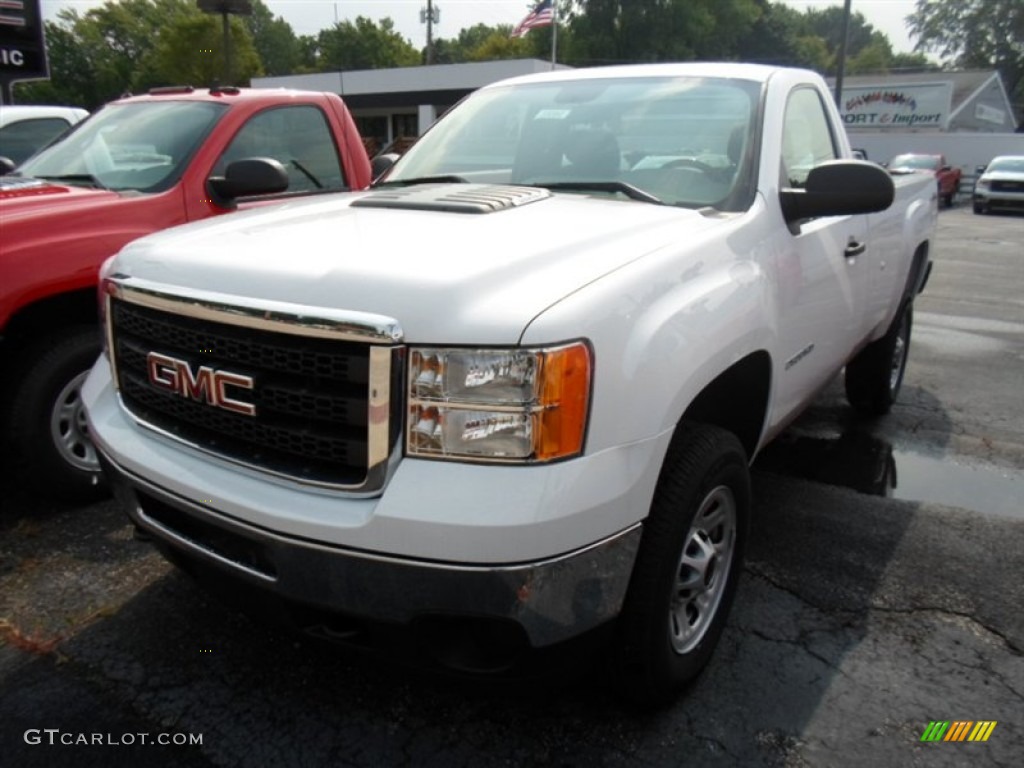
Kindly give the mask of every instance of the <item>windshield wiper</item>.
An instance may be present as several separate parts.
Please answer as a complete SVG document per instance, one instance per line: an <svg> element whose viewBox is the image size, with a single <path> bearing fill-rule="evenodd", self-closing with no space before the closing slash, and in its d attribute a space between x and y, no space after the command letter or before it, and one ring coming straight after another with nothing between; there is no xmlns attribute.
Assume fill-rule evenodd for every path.
<svg viewBox="0 0 1024 768"><path fill-rule="evenodd" d="M305 176L310 182L314 184L317 189L323 189L323 185L314 174L313 174L296 159L290 159L291 164Z"/></svg>
<svg viewBox="0 0 1024 768"><path fill-rule="evenodd" d="M665 205L663 200L631 184L620 181L560 181L542 182L531 182L529 186L541 187L551 190L567 190L617 192L635 200L661 205Z"/></svg>
<svg viewBox="0 0 1024 768"><path fill-rule="evenodd" d="M408 179L392 180L385 181L373 186L378 188L392 186L408 186L417 184L438 183L468 183L468 180L458 175L447 174L441 175L417 177Z"/></svg>
<svg viewBox="0 0 1024 768"><path fill-rule="evenodd" d="M99 189L108 189L94 175L88 174L67 174L63 175L41 175L34 177L45 180L50 181L66 182L72 184L84 184Z"/></svg>

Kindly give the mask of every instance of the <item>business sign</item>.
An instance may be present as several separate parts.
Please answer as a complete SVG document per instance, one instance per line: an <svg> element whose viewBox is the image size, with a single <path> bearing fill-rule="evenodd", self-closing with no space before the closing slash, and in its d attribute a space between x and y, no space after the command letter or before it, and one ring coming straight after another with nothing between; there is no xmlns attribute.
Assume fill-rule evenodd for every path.
<svg viewBox="0 0 1024 768"><path fill-rule="evenodd" d="M922 129L945 130L951 111L953 86L951 82L931 83L870 87L848 87L843 89L840 110L847 129Z"/></svg>
<svg viewBox="0 0 1024 768"><path fill-rule="evenodd" d="M0 83L3 87L3 93L7 95L11 83L24 80L45 79L49 76L44 37L44 32L39 0L0 0Z"/></svg>

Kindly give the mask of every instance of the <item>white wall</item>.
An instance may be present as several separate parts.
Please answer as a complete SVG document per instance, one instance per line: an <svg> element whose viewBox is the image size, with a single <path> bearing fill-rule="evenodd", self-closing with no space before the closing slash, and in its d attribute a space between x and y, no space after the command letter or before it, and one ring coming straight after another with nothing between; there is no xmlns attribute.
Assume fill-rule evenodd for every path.
<svg viewBox="0 0 1024 768"><path fill-rule="evenodd" d="M945 155L950 165L960 168L965 176L974 177L976 166L986 164L997 155L1024 155L1024 134L960 133L895 133L881 134L849 132L850 146L867 150L870 159L879 162L886 162L898 154L909 152Z"/></svg>

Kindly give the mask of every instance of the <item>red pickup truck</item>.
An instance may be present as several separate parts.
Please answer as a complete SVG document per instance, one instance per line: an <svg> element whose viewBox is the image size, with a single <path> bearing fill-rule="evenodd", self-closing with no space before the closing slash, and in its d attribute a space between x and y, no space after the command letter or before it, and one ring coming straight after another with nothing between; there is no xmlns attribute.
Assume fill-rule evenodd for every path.
<svg viewBox="0 0 1024 768"><path fill-rule="evenodd" d="M0 419L7 471L50 497L84 501L101 493L99 467L86 427L78 390L101 347L94 300L101 262L132 240L165 228L245 208L307 195L365 188L371 180L371 165L353 120L343 101L335 94L281 90L253 90L228 87L200 90L187 87L162 89L110 103L57 142L0 179L0 387L3 391Z"/></svg>
<svg viewBox="0 0 1024 768"><path fill-rule="evenodd" d="M890 172L922 172L934 174L937 182L939 196L943 204L947 207L951 206L960 188L962 172L959 168L952 167L944 156L939 154L929 154L907 153L895 156L887 166Z"/></svg>

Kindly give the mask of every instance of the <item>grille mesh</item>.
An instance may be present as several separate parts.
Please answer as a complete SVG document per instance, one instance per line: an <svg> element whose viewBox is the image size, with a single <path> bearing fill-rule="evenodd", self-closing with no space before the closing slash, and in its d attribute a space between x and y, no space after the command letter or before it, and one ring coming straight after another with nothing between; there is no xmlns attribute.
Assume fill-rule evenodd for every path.
<svg viewBox="0 0 1024 768"><path fill-rule="evenodd" d="M351 485L362 483L367 473L367 394L369 378L369 347L363 344L298 336L190 318L114 299L111 306L114 350L122 401L141 420L207 450L261 468L306 480ZM148 379L147 358L149 351L187 362L194 375L203 366L253 378L253 389L233 391L230 395L255 405L255 416L240 414L154 386Z"/></svg>

